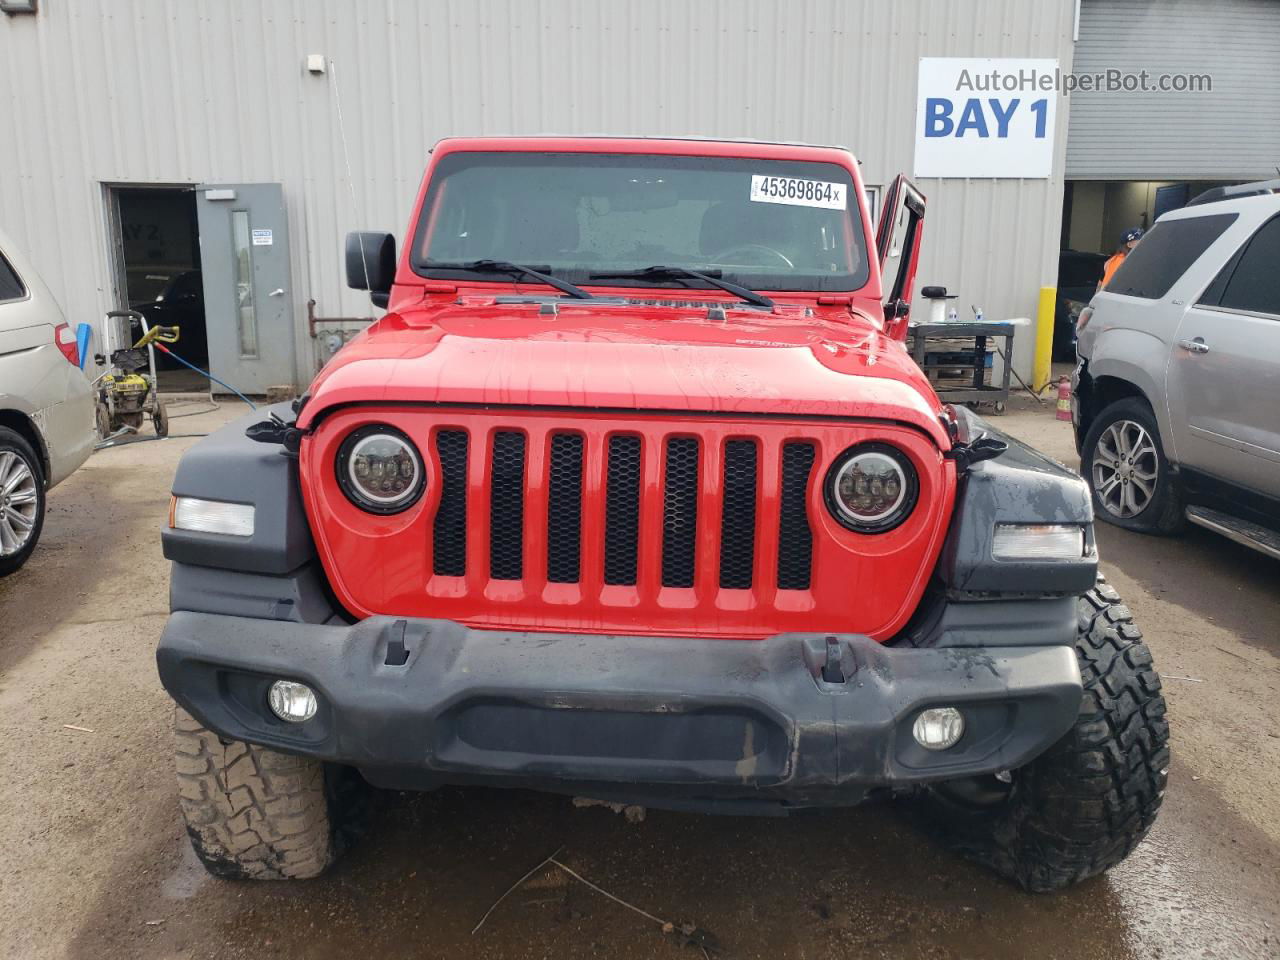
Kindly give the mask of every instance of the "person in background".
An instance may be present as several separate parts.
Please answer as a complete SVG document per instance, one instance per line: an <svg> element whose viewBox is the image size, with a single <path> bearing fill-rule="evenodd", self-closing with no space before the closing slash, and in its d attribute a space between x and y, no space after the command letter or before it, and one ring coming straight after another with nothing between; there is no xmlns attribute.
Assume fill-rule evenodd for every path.
<svg viewBox="0 0 1280 960"><path fill-rule="evenodd" d="M1123 234L1118 251L1105 262L1102 277L1098 285L1098 290L1104 289L1115 272L1124 261L1128 254L1137 244L1145 232L1140 228L1132 228Z"/></svg>

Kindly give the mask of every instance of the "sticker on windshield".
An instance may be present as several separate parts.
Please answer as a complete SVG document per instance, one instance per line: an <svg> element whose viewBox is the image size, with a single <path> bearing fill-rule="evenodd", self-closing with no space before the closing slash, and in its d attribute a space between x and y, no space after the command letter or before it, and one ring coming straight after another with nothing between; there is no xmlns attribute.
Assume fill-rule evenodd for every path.
<svg viewBox="0 0 1280 960"><path fill-rule="evenodd" d="M845 184L778 176L751 175L750 201L797 205L842 210L846 209L847 199Z"/></svg>

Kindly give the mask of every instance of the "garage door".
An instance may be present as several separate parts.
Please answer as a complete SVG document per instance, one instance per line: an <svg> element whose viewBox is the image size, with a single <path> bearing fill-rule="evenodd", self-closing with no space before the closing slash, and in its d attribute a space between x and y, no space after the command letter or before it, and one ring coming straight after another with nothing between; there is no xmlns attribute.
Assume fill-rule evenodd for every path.
<svg viewBox="0 0 1280 960"><path fill-rule="evenodd" d="M1275 176L1275 164L1280 161L1280 50L1280 3L1263 0L1083 0L1074 61L1075 74L1148 70L1153 84L1164 74L1210 74L1212 92L1076 92L1070 95L1066 177L1070 179L1140 180L1255 179Z"/></svg>

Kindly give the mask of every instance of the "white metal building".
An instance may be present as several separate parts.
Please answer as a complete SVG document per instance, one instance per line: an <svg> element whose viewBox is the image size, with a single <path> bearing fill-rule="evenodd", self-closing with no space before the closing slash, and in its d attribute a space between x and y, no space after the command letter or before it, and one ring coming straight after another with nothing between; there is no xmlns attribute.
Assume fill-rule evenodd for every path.
<svg viewBox="0 0 1280 960"><path fill-rule="evenodd" d="M444 135L582 133L742 137L846 144L862 159L865 182L879 188L913 165L918 66L921 57L1048 58L1070 71L1096 2L1071 0L901 0L895 3L845 0L537 0L321 0L40 0L35 14L0 14L0 132L4 139L0 222L40 270L73 322L97 319L165 281L211 239L138 188L191 192L204 204L210 188L237 204L237 188L279 184L280 226L262 231L256 214L218 227L236 244L253 232L253 254L285 254L289 281L259 314L260 344L295 383L305 384L325 354L324 341L308 334L307 301L323 316L368 316L368 300L344 287L340 245L348 229L388 229L401 236L431 144ZM944 284L992 317L1034 316L1039 287L1055 285L1067 162L1085 170L1091 150L1068 154L1065 100L1051 132L1054 159L1047 179L920 179L929 203L920 284ZM235 258L228 256L222 276L205 275L204 284L236 285ZM1212 17L1206 2L1163 0L1163 5ZM1275 22L1276 4L1231 0ZM1015 365L1026 373L1032 344L1023 336ZM210 308L209 336L231 320Z"/></svg>

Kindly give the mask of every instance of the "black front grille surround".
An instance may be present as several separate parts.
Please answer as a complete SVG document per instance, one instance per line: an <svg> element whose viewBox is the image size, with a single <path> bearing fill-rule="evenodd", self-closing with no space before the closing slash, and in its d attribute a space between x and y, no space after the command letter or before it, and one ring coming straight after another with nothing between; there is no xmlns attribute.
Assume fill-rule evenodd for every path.
<svg viewBox="0 0 1280 960"><path fill-rule="evenodd" d="M606 483L604 581L608 585L635 586L637 578L642 457L641 439L637 434L613 435L609 440Z"/></svg>
<svg viewBox="0 0 1280 960"><path fill-rule="evenodd" d="M441 492L434 523L433 538L433 573L442 576L464 576L466 572L467 489L467 471L469 436L464 430L439 430L435 438L436 452L440 466Z"/></svg>
<svg viewBox="0 0 1280 960"><path fill-rule="evenodd" d="M584 440L581 434L557 433L552 436L549 467L547 517L547 580L553 583L577 583L580 579L583 456Z"/></svg>
<svg viewBox="0 0 1280 960"><path fill-rule="evenodd" d="M808 590L811 580L813 537L807 510L807 491L815 457L814 444L805 442L787 442L783 447L777 582L778 589Z"/></svg>
<svg viewBox="0 0 1280 960"><path fill-rule="evenodd" d="M725 445L724 453L719 584L722 589L751 589L755 555L755 530L758 495L757 462L758 457L756 443L750 440L730 440Z"/></svg>
<svg viewBox="0 0 1280 960"><path fill-rule="evenodd" d="M697 527L697 511L700 443L696 437L673 437L668 439L666 447L662 555L662 583L664 587L688 588L694 586Z"/></svg>
<svg viewBox="0 0 1280 960"><path fill-rule="evenodd" d="M520 580L523 575L523 549L526 443L524 434L516 431L500 431L494 434L490 473L490 578L497 580Z"/></svg>

